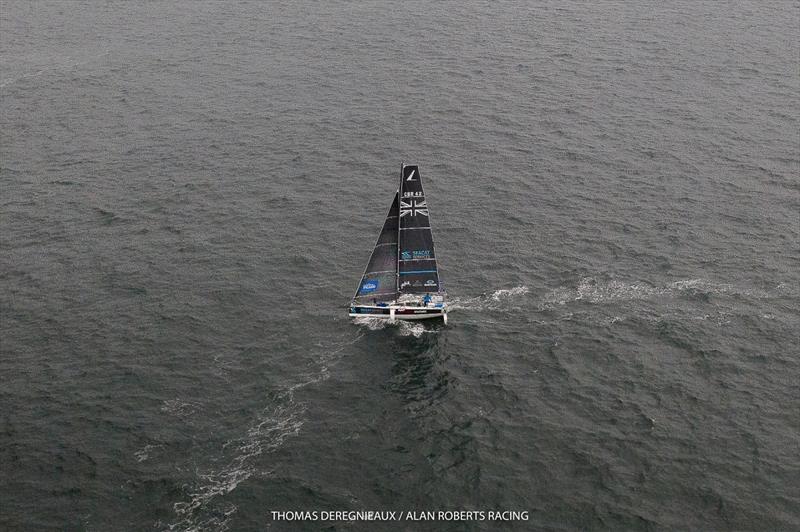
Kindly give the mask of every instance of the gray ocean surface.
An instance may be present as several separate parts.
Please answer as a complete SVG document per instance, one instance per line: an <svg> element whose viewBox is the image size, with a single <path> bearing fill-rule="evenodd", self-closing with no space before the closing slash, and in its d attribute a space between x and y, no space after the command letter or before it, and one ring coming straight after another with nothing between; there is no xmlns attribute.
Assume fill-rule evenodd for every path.
<svg viewBox="0 0 800 532"><path fill-rule="evenodd" d="M799 530L800 520L800 5L795 1L543 2L108 2L3 0L0 10L0 312L0 530L468 530ZM418 164L425 184L442 275L452 306L449 325L352 322L346 311L397 185L400 162ZM275 522L271 510L526 510L527 522Z"/></svg>

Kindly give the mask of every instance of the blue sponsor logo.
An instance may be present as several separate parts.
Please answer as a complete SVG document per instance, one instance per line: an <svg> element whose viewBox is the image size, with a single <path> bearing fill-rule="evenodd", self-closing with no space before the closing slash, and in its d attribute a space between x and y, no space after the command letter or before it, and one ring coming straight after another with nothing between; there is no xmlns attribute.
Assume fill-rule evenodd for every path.
<svg viewBox="0 0 800 532"><path fill-rule="evenodd" d="M379 285L379 280L368 280L361 285L360 293L369 293L373 292L378 289Z"/></svg>
<svg viewBox="0 0 800 532"><path fill-rule="evenodd" d="M423 260L431 258L431 250L413 250L411 251L403 251L401 254L401 260Z"/></svg>

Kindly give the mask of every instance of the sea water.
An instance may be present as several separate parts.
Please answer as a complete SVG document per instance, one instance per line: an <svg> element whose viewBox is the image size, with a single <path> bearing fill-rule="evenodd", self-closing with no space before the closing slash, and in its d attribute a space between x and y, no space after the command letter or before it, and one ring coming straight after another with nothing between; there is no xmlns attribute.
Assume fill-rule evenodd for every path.
<svg viewBox="0 0 800 532"><path fill-rule="evenodd" d="M372 512L525 515L517 519L334 523L335 530L787 530L800 528L799 304L798 7L797 2L292 2L34 2L5 0L0 11L0 312L0 471L0 529L27 530L295 530L324 524L276 522L272 512ZM419 165L428 197L437 255L451 308L448 325L348 319L347 308L397 185L400 161Z"/></svg>

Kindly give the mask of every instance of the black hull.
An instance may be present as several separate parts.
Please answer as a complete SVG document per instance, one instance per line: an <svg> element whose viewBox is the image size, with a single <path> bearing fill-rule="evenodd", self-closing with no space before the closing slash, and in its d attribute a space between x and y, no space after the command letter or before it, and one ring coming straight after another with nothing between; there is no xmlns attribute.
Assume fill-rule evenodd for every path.
<svg viewBox="0 0 800 532"><path fill-rule="evenodd" d="M444 316L445 312L444 308L427 308L405 307L400 308L394 307L394 319L417 319L440 318ZM388 307L360 306L350 306L350 316L358 317L358 316L382 318L392 318L392 310Z"/></svg>

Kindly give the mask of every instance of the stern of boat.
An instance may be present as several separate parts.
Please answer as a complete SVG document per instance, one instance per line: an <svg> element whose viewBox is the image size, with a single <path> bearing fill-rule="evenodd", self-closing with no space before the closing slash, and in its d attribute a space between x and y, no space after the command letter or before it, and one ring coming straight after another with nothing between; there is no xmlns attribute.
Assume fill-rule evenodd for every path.
<svg viewBox="0 0 800 532"><path fill-rule="evenodd" d="M409 320L442 319L446 324L447 320L447 309L444 303L425 307L425 306L389 305L384 306L374 305L359 305L355 304L350 306L349 313L349 317L363 317L393 320Z"/></svg>

